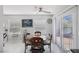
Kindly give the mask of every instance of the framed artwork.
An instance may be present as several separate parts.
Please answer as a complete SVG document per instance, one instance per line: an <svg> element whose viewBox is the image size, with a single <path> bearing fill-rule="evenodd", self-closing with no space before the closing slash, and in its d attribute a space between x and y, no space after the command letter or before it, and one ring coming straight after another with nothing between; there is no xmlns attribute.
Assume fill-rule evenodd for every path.
<svg viewBox="0 0 79 59"><path fill-rule="evenodd" d="M33 27L33 20L31 19L22 19L22 27Z"/></svg>

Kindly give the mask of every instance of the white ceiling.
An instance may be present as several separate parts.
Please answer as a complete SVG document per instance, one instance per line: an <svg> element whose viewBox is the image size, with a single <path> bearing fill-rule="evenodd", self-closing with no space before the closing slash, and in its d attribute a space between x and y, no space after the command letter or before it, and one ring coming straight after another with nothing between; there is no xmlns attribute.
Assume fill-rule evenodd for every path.
<svg viewBox="0 0 79 59"><path fill-rule="evenodd" d="M21 15L19 14L23 15L34 14L47 14L42 12L40 13L38 13L38 9L40 7L44 8L43 9L43 10L51 12L51 14L55 14L59 12L68 7L70 6L68 5L4 5L3 8L3 14L6 15ZM38 8L36 8L37 6Z"/></svg>

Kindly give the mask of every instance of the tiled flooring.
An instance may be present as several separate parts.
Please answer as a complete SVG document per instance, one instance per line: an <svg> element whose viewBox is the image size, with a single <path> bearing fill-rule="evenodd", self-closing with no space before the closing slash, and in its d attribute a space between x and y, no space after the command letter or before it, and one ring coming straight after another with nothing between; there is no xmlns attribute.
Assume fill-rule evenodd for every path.
<svg viewBox="0 0 79 59"><path fill-rule="evenodd" d="M24 44L22 43L13 43L15 44L11 43L7 43L4 48L3 51L5 53L23 53L24 51Z"/></svg>

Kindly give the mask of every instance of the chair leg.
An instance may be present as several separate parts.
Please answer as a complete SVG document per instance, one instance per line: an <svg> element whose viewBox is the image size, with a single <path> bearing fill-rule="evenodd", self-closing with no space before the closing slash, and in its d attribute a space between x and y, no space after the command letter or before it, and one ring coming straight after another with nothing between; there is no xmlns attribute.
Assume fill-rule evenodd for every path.
<svg viewBox="0 0 79 59"><path fill-rule="evenodd" d="M25 43L25 48L24 53L26 53L26 45Z"/></svg>

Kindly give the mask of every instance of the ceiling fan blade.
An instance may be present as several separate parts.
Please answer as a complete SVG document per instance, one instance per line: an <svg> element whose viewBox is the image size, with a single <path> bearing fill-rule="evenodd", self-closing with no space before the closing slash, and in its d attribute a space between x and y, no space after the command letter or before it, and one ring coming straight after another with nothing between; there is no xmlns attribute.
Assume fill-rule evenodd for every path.
<svg viewBox="0 0 79 59"><path fill-rule="evenodd" d="M43 10L40 12L50 13L51 13L51 12Z"/></svg>

